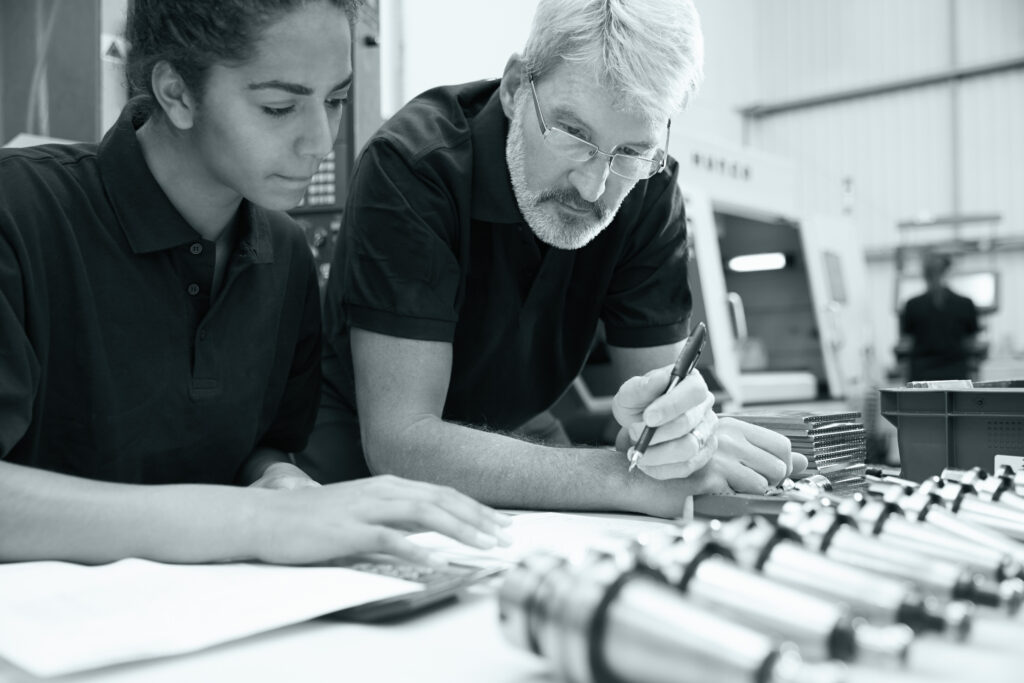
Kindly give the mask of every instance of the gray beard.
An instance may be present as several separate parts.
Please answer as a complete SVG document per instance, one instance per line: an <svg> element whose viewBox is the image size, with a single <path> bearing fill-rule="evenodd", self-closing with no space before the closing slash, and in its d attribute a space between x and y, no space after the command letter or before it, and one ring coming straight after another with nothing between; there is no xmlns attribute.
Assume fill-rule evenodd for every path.
<svg viewBox="0 0 1024 683"><path fill-rule="evenodd" d="M557 248L568 250L580 249L589 243L612 222L618 207L610 211L600 203L591 204L581 199L575 189L534 192L529 189L526 181L522 118L522 108L517 95L515 116L511 120L506 146L506 158L513 189L519 208L532 232L544 243ZM593 216L559 216L555 205L560 201L577 206L590 205L594 207Z"/></svg>

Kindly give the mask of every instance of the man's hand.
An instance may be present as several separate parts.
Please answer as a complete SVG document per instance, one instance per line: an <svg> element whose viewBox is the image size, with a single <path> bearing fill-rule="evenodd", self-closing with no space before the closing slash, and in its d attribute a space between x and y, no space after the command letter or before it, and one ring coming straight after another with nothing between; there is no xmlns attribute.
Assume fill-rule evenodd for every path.
<svg viewBox="0 0 1024 683"><path fill-rule="evenodd" d="M640 376L629 379L620 388L613 399L613 415L622 428L616 441L617 449L624 452L638 440L645 426L657 427L650 445L637 466L649 476L659 479L684 478L706 465L718 446L717 440L718 418L712 411L714 399L699 372L693 371L666 394L671 377L672 365L667 365Z"/></svg>
<svg viewBox="0 0 1024 683"><path fill-rule="evenodd" d="M789 439L771 430L734 418L723 418L719 421L718 438L718 449L713 460L720 464L719 473L723 475L729 490L741 493L763 493L770 488L777 486L786 477L802 472L808 466L806 457L793 451ZM706 491L712 493L721 491Z"/></svg>
<svg viewBox="0 0 1024 683"><path fill-rule="evenodd" d="M629 479L629 484L633 489L631 497L634 502L630 510L658 517L675 518L688 514L687 503L691 496L708 494L715 495L740 492L745 493L763 494L767 488L767 478L743 462L742 458L752 461L782 462L777 456L782 450L766 453L745 437L746 429L730 424L738 421L723 417L719 423L719 449L709 463L687 477L660 481L644 477ZM806 459L798 453L789 453L794 464L791 474L799 474L806 466ZM762 437L775 442L771 447L776 448L782 446L776 439L785 439L772 431L775 438L752 431L755 441Z"/></svg>
<svg viewBox="0 0 1024 683"><path fill-rule="evenodd" d="M650 446L637 465L648 476L661 480L690 478L692 493L762 493L780 483L785 477L802 472L808 463L805 457L793 452L789 439L771 430L732 418L719 419L712 411L713 398L700 374L694 371L669 392L662 395L669 383L672 366L665 366L624 382L613 400L613 414L622 427L616 441L617 450L624 452L639 439L644 426L658 427Z"/></svg>
<svg viewBox="0 0 1024 683"><path fill-rule="evenodd" d="M320 486L320 484L311 478L302 470L291 463L276 462L269 465L258 479L251 484L252 487L280 490L293 490Z"/></svg>
<svg viewBox="0 0 1024 683"><path fill-rule="evenodd" d="M312 488L288 491L268 497L266 504L258 509L257 542L260 549L259 559L266 562L286 564L308 564L366 553L387 553L416 563L437 564L430 551L406 539L407 532L436 531L473 547L488 549L508 542L503 529L509 524L510 518L450 488L385 475Z"/></svg>

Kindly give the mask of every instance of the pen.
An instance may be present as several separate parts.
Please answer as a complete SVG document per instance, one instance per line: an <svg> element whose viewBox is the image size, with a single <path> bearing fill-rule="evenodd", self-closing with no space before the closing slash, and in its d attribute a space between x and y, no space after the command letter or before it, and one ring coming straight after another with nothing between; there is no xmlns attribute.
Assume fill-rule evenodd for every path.
<svg viewBox="0 0 1024 683"><path fill-rule="evenodd" d="M692 371L699 357L706 338L706 327L704 323L700 322L683 347L673 367L670 381L663 395L668 393ZM632 471L646 451L655 432L655 427L645 426L636 444L629 450L628 457L630 462L628 471Z"/></svg>

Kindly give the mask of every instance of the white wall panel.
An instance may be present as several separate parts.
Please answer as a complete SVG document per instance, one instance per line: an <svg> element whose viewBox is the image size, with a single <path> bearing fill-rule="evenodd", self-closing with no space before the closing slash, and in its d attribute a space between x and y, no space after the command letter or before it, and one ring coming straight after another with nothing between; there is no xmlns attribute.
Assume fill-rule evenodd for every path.
<svg viewBox="0 0 1024 683"><path fill-rule="evenodd" d="M764 119L751 128L753 145L794 160L803 179L801 203L814 212L837 213L842 211L842 182L847 177L852 180L853 196L849 215L863 226L865 245L893 244L896 240L895 223L922 213L943 214L950 211L950 183L948 137L950 105L944 88L934 87L911 93L900 93L793 112Z"/></svg>
<svg viewBox="0 0 1024 683"><path fill-rule="evenodd" d="M680 130L693 131L700 137L733 141L738 141L742 136L742 118L738 111L737 103L749 103L758 97L758 73L754 66L757 60L755 35L758 30L756 6L759 0L695 0L705 37L705 81L699 93L673 127L680 124Z"/></svg>
<svg viewBox="0 0 1024 683"><path fill-rule="evenodd" d="M1024 235L1024 69L969 80L959 86L960 118L961 130L959 152L960 156L961 198L963 211L973 213L1002 213L1003 219L996 230L998 234L1008 233Z"/></svg>
<svg viewBox="0 0 1024 683"><path fill-rule="evenodd" d="M401 3L403 40L400 61L403 72L401 82L404 93L403 102L432 87L500 76L508 58L514 52L520 52L524 46L537 0L433 0L407 0Z"/></svg>
<svg viewBox="0 0 1024 683"><path fill-rule="evenodd" d="M956 0L955 8L958 44L958 62L962 65L971 65L1024 56L1024 3L1019 0Z"/></svg>
<svg viewBox="0 0 1024 683"><path fill-rule="evenodd" d="M982 226L976 232L977 237L1015 238L1024 239L1024 102L1024 69L971 80L961 85L959 90L961 133L960 157L961 197L964 213L999 213L1003 218L995 225ZM985 253L973 258L975 267L997 269L1002 280L1002 310L988 321L994 357L1018 354L1024 368L1024 251Z"/></svg>
<svg viewBox="0 0 1024 683"><path fill-rule="evenodd" d="M917 76L949 67L949 24L946 2L937 0L776 0L758 3L757 42L761 101L771 102Z"/></svg>

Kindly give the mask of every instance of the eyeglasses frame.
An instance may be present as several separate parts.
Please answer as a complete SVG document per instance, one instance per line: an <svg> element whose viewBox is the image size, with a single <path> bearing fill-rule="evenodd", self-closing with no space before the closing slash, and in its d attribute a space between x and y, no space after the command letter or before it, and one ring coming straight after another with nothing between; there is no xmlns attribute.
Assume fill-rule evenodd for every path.
<svg viewBox="0 0 1024 683"><path fill-rule="evenodd" d="M563 129L547 125L541 109L532 74L526 74L531 90L536 113L543 138L547 141L549 132L555 130L581 143L591 149L593 153L587 157L586 161L593 159L597 154L608 158L608 164L609 172L628 180L641 180L650 178L666 169L668 156L667 150L670 138L671 124L671 119L667 122L665 143L659 166L654 168L653 163L660 161L656 158L649 158L612 152L608 153L602 150L596 145L568 132ZM613 161L616 156L621 156L632 159L636 159L651 162L653 170L646 176L632 177L616 172L612 166Z"/></svg>

